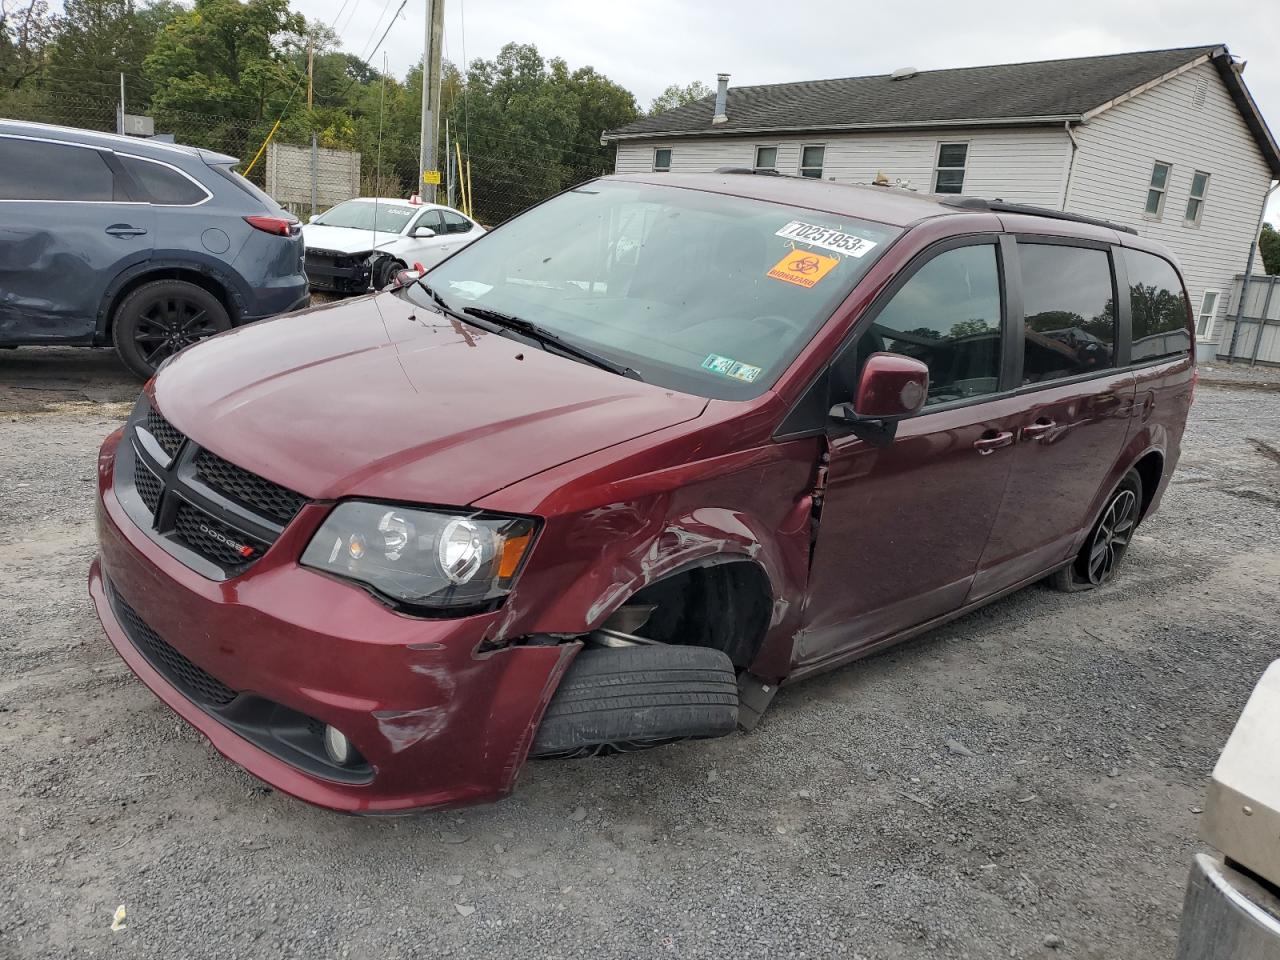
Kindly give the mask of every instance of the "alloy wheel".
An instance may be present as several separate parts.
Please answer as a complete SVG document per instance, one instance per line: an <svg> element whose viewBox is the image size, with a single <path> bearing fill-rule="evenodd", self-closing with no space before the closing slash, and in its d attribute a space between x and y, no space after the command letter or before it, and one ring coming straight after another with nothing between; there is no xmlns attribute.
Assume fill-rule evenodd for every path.
<svg viewBox="0 0 1280 960"><path fill-rule="evenodd" d="M1132 490L1122 488L1110 502L1094 535L1087 560L1087 573L1089 581L1095 586L1105 583L1110 579L1129 544L1136 524L1137 498Z"/></svg>
<svg viewBox="0 0 1280 960"><path fill-rule="evenodd" d="M162 360L189 345L218 332L218 327L205 309L195 302L181 297L170 296L158 299L142 311L135 326L133 338L142 356L148 364L155 366Z"/></svg>

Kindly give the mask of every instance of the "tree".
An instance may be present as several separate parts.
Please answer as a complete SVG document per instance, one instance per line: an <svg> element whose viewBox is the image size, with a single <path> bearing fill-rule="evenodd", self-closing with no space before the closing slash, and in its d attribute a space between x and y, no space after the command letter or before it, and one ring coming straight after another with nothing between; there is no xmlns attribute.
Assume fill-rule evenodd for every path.
<svg viewBox="0 0 1280 960"><path fill-rule="evenodd" d="M651 117L672 109L692 103L712 95L714 91L701 81L696 80L683 87L678 84L673 84L669 86L656 98L652 102L648 112Z"/></svg>
<svg viewBox="0 0 1280 960"><path fill-rule="evenodd" d="M1260 236L1259 247L1265 273L1272 275L1280 274L1280 233L1269 223L1264 222Z"/></svg>
<svg viewBox="0 0 1280 960"><path fill-rule="evenodd" d="M0 0L0 82L6 90L16 90L26 81L38 74L45 64L49 48L58 28L58 18L50 13L45 0L32 0L25 6L5 0Z"/></svg>
<svg viewBox="0 0 1280 960"><path fill-rule="evenodd" d="M290 11L288 0L196 0L193 7L166 24L144 64L145 75L155 86L152 102L156 112L185 111L256 120L279 113L300 78L295 65L288 62L290 51L299 49L307 25L304 16Z"/></svg>

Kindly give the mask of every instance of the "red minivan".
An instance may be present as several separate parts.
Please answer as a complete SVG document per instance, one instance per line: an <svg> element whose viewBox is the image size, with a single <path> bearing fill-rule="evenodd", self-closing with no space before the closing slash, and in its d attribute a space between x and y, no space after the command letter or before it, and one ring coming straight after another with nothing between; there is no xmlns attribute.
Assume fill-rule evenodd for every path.
<svg viewBox="0 0 1280 960"><path fill-rule="evenodd" d="M717 174L616 176L585 183L527 211L401 288L233 330L180 353L147 386L126 426L108 438L99 456L99 552L89 586L110 642L143 682L227 756L273 786L317 805L369 814L491 800L509 792L526 758L579 756L723 734L756 721L778 685L857 659L1040 579L1070 591L1107 583L1173 473L1194 384L1191 313L1179 272L1167 250L1123 227L1011 204L725 170Z"/></svg>

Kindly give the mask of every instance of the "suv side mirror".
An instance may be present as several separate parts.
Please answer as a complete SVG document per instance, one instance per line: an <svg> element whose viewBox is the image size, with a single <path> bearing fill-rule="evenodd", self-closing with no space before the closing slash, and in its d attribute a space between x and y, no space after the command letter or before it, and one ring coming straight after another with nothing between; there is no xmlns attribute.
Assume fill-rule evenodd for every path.
<svg viewBox="0 0 1280 960"><path fill-rule="evenodd" d="M929 375L927 366L918 360L897 354L878 352L869 356L863 367L853 402L838 404L832 408L829 415L834 420L849 424L859 438L876 445L884 445L892 441L898 421L915 415L922 409L928 393Z"/></svg>
<svg viewBox="0 0 1280 960"><path fill-rule="evenodd" d="M313 214L308 217L308 223L315 223L319 218L320 214Z"/></svg>
<svg viewBox="0 0 1280 960"><path fill-rule="evenodd" d="M412 230L411 235L412 238L431 238L437 235L436 234L435 230L426 226L417 226Z"/></svg>

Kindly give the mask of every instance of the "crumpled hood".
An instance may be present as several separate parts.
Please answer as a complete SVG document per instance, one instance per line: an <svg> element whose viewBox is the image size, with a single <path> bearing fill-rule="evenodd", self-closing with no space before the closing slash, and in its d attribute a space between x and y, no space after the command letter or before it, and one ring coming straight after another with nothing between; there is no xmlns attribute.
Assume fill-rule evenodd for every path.
<svg viewBox="0 0 1280 960"><path fill-rule="evenodd" d="M473 327L412 304L394 294L384 292L254 324L211 338L184 351L155 378L153 402L176 428L229 461L314 499L357 495L443 505L465 505L507 485L599 449L700 416L708 401L612 374Z"/></svg>
<svg viewBox="0 0 1280 960"><path fill-rule="evenodd" d="M305 245L308 249L325 250L343 253L356 253L374 250L374 231L353 228L329 226L320 224L304 224L302 230ZM400 234L383 231L377 233L377 247L381 248L404 238Z"/></svg>

